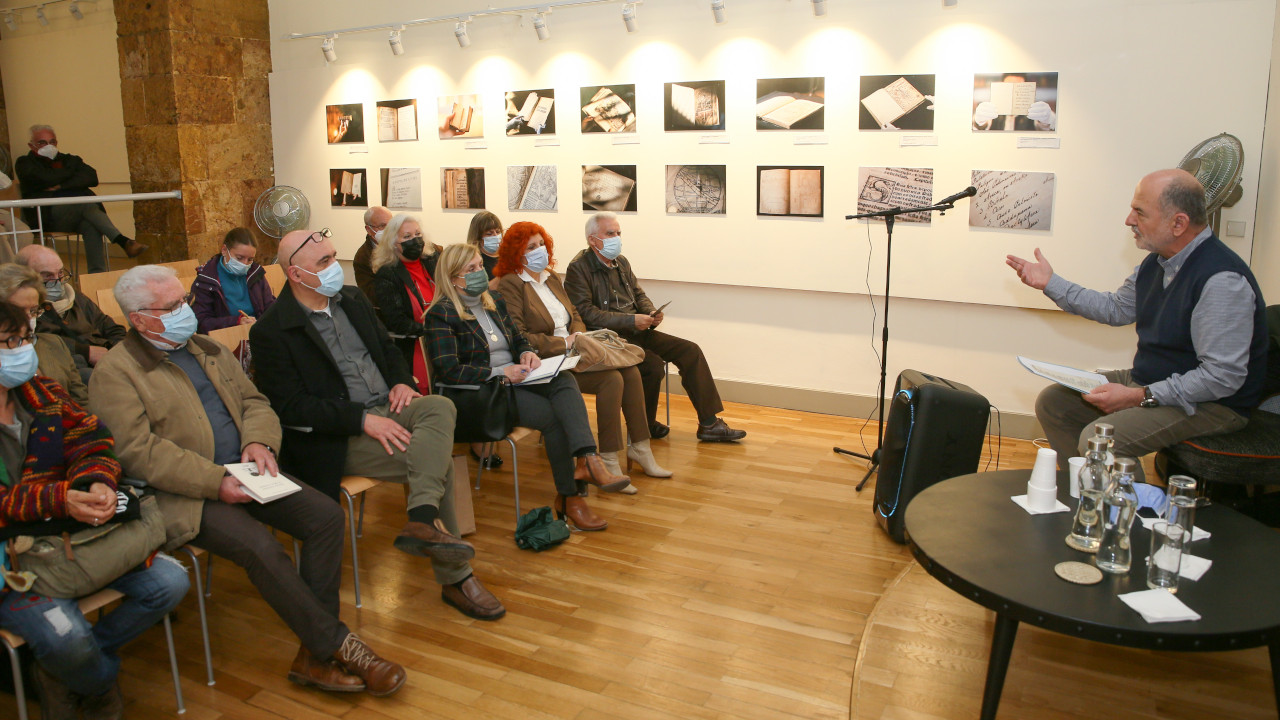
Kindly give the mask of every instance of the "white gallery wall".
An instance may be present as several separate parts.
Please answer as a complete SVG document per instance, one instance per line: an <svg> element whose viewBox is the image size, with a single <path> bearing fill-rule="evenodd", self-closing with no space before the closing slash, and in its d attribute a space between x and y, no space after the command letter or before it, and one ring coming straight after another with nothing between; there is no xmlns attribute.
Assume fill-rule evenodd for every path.
<svg viewBox="0 0 1280 720"><path fill-rule="evenodd" d="M403 57L391 56L385 30L338 37L336 63L325 64L317 40L284 40L284 36L477 10L476 2L341 2L284 0L271 2L274 70L271 83L277 182L301 187L313 201L313 225L333 227L346 257L358 247L361 209L327 207L329 168L366 168L376 200L379 167L422 167L424 227L440 243L461 241L472 212L439 209L439 168L480 166L486 169L486 205L508 222L533 219L557 238L561 269L582 244L581 164L636 164L638 212L624 216L624 249L657 302L670 301L668 329L701 342L718 378L737 384L866 397L875 394L878 338L867 288L882 293L885 258L884 226L842 220L855 209L858 166L933 167L936 197L960 190L974 169L1049 171L1057 176L1052 232L970 229L965 206L927 226L898 225L893 250L890 378L908 366L971 385L1004 411L1029 414L1041 383L1015 366L1016 353L1090 367L1127 366L1133 347L1132 330L1101 328L1057 312L1004 268L1003 255L1042 248L1064 275L1097 287L1114 288L1141 258L1122 224L1134 183L1146 171L1175 164L1195 143L1225 130L1242 139L1246 152L1243 200L1223 216L1246 223L1244 237L1223 238L1247 259L1251 254L1275 12L1273 0L1185 1L1093 0L1071 3L963 0L947 10L936 0L828 0L826 17L815 17L801 0L730 0L727 24L715 25L706 1L648 0L639 7L639 33L625 33L618 4L556 9L548 18L551 39L539 43L527 18L483 16L470 25L471 47L457 47L451 22L405 29ZM969 127L974 72L1058 71L1059 149L1018 149L1019 133L974 134ZM903 133L857 131L858 75L937 73L935 130L936 146L900 147ZM756 78L826 77L826 131L819 133L758 132L753 117ZM824 219L764 218L755 215L756 165L823 165L826 169ZM727 84L725 132L663 132L663 82L723 79ZM727 213L719 217L667 214L662 179L667 164L727 164ZM639 126L630 144L615 144L617 136L579 132L578 87L606 83L635 83ZM554 146L504 134L503 92L544 87L556 89L557 132ZM560 207L553 213L507 213L505 169L522 164L558 165ZM438 95L479 93L485 127L482 141L436 138L434 110ZM419 99L419 142L377 143L374 102L405 98ZM368 142L358 147L325 144L324 105L363 103ZM1188 30L1233 40L1214 44L1215 62L1180 45Z"/></svg>

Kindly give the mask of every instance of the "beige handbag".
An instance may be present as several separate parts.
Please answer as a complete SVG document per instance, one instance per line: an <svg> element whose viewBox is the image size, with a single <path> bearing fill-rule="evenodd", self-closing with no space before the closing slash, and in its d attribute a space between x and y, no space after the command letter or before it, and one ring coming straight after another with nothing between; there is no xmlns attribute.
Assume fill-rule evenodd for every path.
<svg viewBox="0 0 1280 720"><path fill-rule="evenodd" d="M581 358L573 371L580 373L624 368L634 366L643 360L645 352L643 348L622 340L616 332L607 328L588 332L580 333L567 354L571 356L577 355Z"/></svg>

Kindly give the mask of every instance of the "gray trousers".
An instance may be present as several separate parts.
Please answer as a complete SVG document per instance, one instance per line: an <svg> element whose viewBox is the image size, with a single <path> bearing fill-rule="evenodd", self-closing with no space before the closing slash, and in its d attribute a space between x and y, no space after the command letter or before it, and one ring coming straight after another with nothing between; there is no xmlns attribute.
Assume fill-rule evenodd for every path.
<svg viewBox="0 0 1280 720"><path fill-rule="evenodd" d="M1115 441L1113 452L1116 457L1141 457L1192 437L1232 432L1243 428L1248 420L1244 416L1218 403L1198 403L1195 415L1188 415L1182 409L1172 406L1160 406L1153 408L1134 407L1106 415L1083 399L1081 393L1054 383L1042 390L1036 401L1036 416L1043 427L1051 447L1057 452L1060 465L1064 467L1068 457L1085 455L1087 441L1095 435L1094 425L1099 422L1112 424L1115 428ZM1104 372L1108 380L1132 387L1139 387L1131 378L1129 369ZM1140 465L1137 474L1143 475Z"/></svg>
<svg viewBox="0 0 1280 720"><path fill-rule="evenodd" d="M407 509L428 505L438 507L440 518L449 532L457 536L458 532L453 498L454 482L452 451L456 410L451 401L441 396L423 396L413 400L398 414L392 414L388 404L366 410L370 414L392 418L412 434L407 452L402 452L392 446L393 453L389 455L380 442L365 434L350 436L344 474L365 476L408 485ZM442 585L457 583L472 573L469 563L444 563L432 560L435 580Z"/></svg>
<svg viewBox="0 0 1280 720"><path fill-rule="evenodd" d="M565 372L558 375L548 383L517 387L515 393L519 417L519 426L537 429L543 433L544 447L552 472L556 491L562 495L575 495L579 489L573 478L576 456L596 450L596 441L592 434L582 395L573 374Z"/></svg>
<svg viewBox="0 0 1280 720"><path fill-rule="evenodd" d="M254 502L233 504L206 499L199 533L191 542L215 555L225 557L246 570L248 576L263 598L316 659L328 659L341 645L350 631L339 619L339 590L345 523L344 513L340 505L305 483L300 481L301 491L266 504ZM282 530L302 543L300 569L296 570L291 559L269 528Z"/></svg>
<svg viewBox="0 0 1280 720"><path fill-rule="evenodd" d="M103 272L107 271L106 250L103 240L104 236L114 242L122 233L116 228L107 215L95 202L86 204L49 206L48 210L49 225L44 229L65 232L77 232L82 235L89 273Z"/></svg>

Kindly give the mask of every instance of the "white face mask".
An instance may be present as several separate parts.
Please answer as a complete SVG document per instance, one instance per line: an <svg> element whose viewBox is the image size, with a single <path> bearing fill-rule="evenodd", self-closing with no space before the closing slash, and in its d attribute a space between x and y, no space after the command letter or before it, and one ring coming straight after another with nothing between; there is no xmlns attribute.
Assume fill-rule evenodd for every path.
<svg viewBox="0 0 1280 720"><path fill-rule="evenodd" d="M36 150L36 153L41 156L51 160L55 158L58 153L58 149L56 145L48 144Z"/></svg>
<svg viewBox="0 0 1280 720"><path fill-rule="evenodd" d="M384 230L379 230L374 233L374 238L376 242L380 242L383 236Z"/></svg>

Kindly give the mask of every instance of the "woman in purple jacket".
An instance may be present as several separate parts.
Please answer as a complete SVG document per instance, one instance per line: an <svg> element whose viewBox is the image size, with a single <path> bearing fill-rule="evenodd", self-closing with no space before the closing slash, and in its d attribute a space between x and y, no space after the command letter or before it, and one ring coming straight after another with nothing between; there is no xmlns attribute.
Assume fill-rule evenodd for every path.
<svg viewBox="0 0 1280 720"><path fill-rule="evenodd" d="M221 251L199 269L191 289L193 309L198 320L198 332L204 333L241 324L251 324L274 303L275 299L262 266L254 261L257 250L256 242L248 228L237 227L227 233Z"/></svg>

